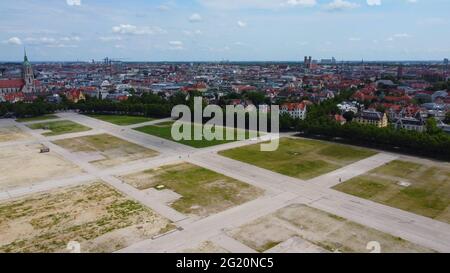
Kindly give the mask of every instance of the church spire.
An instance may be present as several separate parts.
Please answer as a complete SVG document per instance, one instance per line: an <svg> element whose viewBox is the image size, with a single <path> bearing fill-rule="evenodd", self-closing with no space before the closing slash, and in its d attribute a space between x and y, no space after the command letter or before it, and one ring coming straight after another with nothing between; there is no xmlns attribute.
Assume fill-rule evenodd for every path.
<svg viewBox="0 0 450 273"><path fill-rule="evenodd" d="M30 66L31 64L29 62L26 50L25 46L24 49L24 63L22 63L26 66Z"/></svg>
<svg viewBox="0 0 450 273"><path fill-rule="evenodd" d="M31 63L29 62L26 50L24 47L24 54L23 73L23 78L25 82L25 86L24 86L22 91L25 93L33 93L35 90L34 79L34 75Z"/></svg>

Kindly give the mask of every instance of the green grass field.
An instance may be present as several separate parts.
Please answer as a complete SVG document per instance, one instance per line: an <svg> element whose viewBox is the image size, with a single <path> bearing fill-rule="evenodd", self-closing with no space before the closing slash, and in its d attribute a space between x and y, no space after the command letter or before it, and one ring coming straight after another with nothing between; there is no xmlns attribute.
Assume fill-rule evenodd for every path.
<svg viewBox="0 0 450 273"><path fill-rule="evenodd" d="M58 116L49 114L50 115L45 115L36 117L28 118L20 118L16 119L17 122L21 122L21 123L25 122L42 121L47 120L60 118Z"/></svg>
<svg viewBox="0 0 450 273"><path fill-rule="evenodd" d="M450 168L422 165L411 162L401 161L394 161L364 175L360 176L335 187L334 189L350 194L421 215L445 222L450 223ZM398 182L404 182L412 184L408 187L400 186Z"/></svg>
<svg viewBox="0 0 450 273"><path fill-rule="evenodd" d="M159 124L148 126L143 127L135 129L136 130L148 134L169 140L174 141L171 134L171 129L174 122L165 122ZM212 140L210 141L203 139L204 140L186 140L176 141L179 143L196 148L202 148L214 146L227 143L234 142L234 140L230 141L231 140ZM191 138L193 139L194 131L194 127L199 127L202 125L197 125L191 124ZM226 134L226 130L232 130L234 129L227 129L223 131L224 139ZM249 136L249 132L245 132L247 139ZM237 130L234 130L235 137L237 133Z"/></svg>
<svg viewBox="0 0 450 273"><path fill-rule="evenodd" d="M279 149L273 152L260 152L260 144L247 146L220 152L221 155L244 162L289 176L306 180L313 178L366 158L375 155L376 153L366 149L358 148L312 140L303 140L299 139L281 138Z"/></svg>
<svg viewBox="0 0 450 273"><path fill-rule="evenodd" d="M89 114L87 116L101 120L107 122L115 124L120 126L124 126L137 124L150 121L153 121L154 119L146 117L140 116L117 115L105 115Z"/></svg>
<svg viewBox="0 0 450 273"><path fill-rule="evenodd" d="M120 178L125 182L141 190L163 185L181 195L182 197L172 204L173 208L183 213L204 216L219 212L254 199L261 195L263 191L250 185L200 167L186 163L186 164L171 165Z"/></svg>
<svg viewBox="0 0 450 273"><path fill-rule="evenodd" d="M41 129L50 130L51 132L44 133L43 135L46 136L53 136L65 134L69 133L73 133L87 131L91 130L91 128L89 128L80 124L70 121L64 120L62 121L46 122L29 125L27 126L30 128L34 130Z"/></svg>

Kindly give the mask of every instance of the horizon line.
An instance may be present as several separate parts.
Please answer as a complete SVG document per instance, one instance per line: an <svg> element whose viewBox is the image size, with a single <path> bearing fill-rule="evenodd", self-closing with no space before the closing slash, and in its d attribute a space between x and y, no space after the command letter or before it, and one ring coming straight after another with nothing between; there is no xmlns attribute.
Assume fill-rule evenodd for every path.
<svg viewBox="0 0 450 273"><path fill-rule="evenodd" d="M112 62L133 63L253 63L304 63L304 61L294 60L156 60L118 60L111 59ZM443 62L446 58L439 59L427 59L429 60L421 59L385 60L379 59L381 60L358 59L360 60L336 60L335 64L346 62L350 62L354 63L357 62L361 63L378 62ZM97 63L101 63L104 62L104 59L92 59L91 60L44 60L30 61L30 63L92 63L93 60ZM8 61L4 60L0 60L0 63L22 63L23 60ZM315 59L319 65L321 60L330 60L328 59ZM323 63L326 64L331 64L329 63Z"/></svg>

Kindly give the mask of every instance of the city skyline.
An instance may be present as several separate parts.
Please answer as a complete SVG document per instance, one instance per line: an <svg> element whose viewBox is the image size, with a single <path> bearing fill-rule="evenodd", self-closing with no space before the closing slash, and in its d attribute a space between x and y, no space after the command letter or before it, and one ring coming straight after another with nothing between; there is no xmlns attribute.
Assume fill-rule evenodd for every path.
<svg viewBox="0 0 450 273"><path fill-rule="evenodd" d="M450 37L447 32L449 22L444 13L450 6L449 1L435 0L426 1L414 0L325 0L321 1L311 0L224 1L212 0L182 1L125 1L64 0L30 1L13 1L1 1L0 8L5 11L1 20L0 49L0 61L21 61L24 46L34 61L81 61L100 60L107 56L128 61L219 61L223 60L238 61L302 61L304 55L311 55L316 59L336 57L337 61L345 60L388 61L441 60L450 56L450 50L444 46L450 43Z"/></svg>

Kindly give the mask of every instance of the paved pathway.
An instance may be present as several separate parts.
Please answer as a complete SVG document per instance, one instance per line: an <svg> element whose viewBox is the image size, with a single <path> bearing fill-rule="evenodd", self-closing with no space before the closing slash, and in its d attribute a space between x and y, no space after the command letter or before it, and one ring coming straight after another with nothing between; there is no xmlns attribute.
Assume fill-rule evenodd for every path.
<svg viewBox="0 0 450 273"><path fill-rule="evenodd" d="M341 168L337 170L315 178L308 181L310 183L316 184L318 186L326 188L330 188L336 186L336 185L354 178L359 176L399 158L400 157L384 153L381 153L376 155Z"/></svg>
<svg viewBox="0 0 450 273"><path fill-rule="evenodd" d="M171 118L167 118L163 119L160 119L146 122L137 124L130 125L128 126L123 126L129 129L133 129L142 127L146 126L153 125L165 122L173 121L173 119Z"/></svg>
<svg viewBox="0 0 450 273"><path fill-rule="evenodd" d="M208 239L221 238L225 230L237 227L289 205L298 203L305 204L348 219L441 252L450 252L450 228L448 224L349 195L330 189L342 177L342 182L396 159L396 156L384 153L355 163L338 170L309 181L289 177L217 155L217 151L250 143L238 142L205 149L197 149L141 133L126 127L122 127L72 113L61 113L59 117L71 120L95 129L160 152L160 156L133 162L105 170L100 170L69 152L51 143L48 138L43 137L28 129L23 125L18 125L30 133L39 141L68 160L81 167L87 174L78 178L63 179L58 183L51 181L44 182L28 190L22 189L0 193L0 199L16 197L22 194L40 191L62 186L82 183L95 178L100 178L122 192L150 207L162 215L178 223L184 229L153 240L143 241L120 251L123 252L173 252L194 247ZM266 194L258 199L202 219L191 217L187 218L159 201L151 198L114 177L116 175L122 175L181 161L187 161L264 189ZM1 127L6 122L0 122Z"/></svg>

